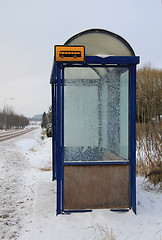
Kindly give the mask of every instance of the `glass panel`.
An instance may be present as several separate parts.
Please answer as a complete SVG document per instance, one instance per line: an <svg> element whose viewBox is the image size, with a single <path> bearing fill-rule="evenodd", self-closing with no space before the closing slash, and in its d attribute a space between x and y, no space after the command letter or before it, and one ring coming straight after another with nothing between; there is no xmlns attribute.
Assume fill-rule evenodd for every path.
<svg viewBox="0 0 162 240"><path fill-rule="evenodd" d="M128 71L127 71L122 74L121 73L120 80L120 155L127 159L128 159L128 93L129 95L128 88Z"/></svg>
<svg viewBox="0 0 162 240"><path fill-rule="evenodd" d="M128 159L128 68L96 68L92 67L82 68L84 67L74 68L65 68L64 111L64 161L122 161Z"/></svg>
<svg viewBox="0 0 162 240"><path fill-rule="evenodd" d="M73 86L67 86L69 87L65 87L65 102L64 106L65 112L65 136L64 138L65 146L81 146L85 147L90 146L98 146L98 119L96 118L96 114L98 110L97 93L97 87L95 86L81 86L77 87Z"/></svg>

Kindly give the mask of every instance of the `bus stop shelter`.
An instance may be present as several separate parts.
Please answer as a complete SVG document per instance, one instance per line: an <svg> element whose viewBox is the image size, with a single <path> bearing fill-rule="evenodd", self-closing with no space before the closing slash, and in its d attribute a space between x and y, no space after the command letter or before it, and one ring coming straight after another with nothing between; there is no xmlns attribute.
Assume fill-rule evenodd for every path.
<svg viewBox="0 0 162 240"><path fill-rule="evenodd" d="M52 148L53 180L57 180L57 214L69 211L86 211L92 209L98 209L105 208L119 210L127 210L132 209L136 214L136 66L139 62L139 57L135 56L133 49L127 41L118 35L108 31L99 29L92 29L80 33L67 40L64 45L55 46L55 54L50 83L52 88Z"/></svg>

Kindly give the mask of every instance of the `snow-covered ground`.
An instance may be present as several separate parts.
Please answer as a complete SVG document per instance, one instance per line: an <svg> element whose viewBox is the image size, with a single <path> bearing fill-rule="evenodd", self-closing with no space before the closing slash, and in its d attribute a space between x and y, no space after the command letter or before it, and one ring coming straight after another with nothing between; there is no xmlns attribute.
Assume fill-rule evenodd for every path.
<svg viewBox="0 0 162 240"><path fill-rule="evenodd" d="M137 216L131 211L124 213L118 213L107 210L94 210L88 213L74 213L67 215L60 215L56 217L56 182L51 182L51 139L41 139L41 128L19 137L0 144L0 239L9 240L9 239L28 240L99 240L105 239L128 240L162 240L162 192L155 187L150 190L149 186L145 183L143 178L137 177Z"/></svg>

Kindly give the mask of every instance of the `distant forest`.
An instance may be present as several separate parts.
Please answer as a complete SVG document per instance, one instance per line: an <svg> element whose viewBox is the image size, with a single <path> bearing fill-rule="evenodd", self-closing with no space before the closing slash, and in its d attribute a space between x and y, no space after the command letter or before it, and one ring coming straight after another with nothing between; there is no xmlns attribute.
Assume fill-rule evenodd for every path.
<svg viewBox="0 0 162 240"><path fill-rule="evenodd" d="M9 129L21 128L22 129L29 124L29 122L28 118L23 115L19 115L17 114L11 109L7 107L6 108L2 110L4 111L0 111L0 127L1 131L3 128L4 130Z"/></svg>

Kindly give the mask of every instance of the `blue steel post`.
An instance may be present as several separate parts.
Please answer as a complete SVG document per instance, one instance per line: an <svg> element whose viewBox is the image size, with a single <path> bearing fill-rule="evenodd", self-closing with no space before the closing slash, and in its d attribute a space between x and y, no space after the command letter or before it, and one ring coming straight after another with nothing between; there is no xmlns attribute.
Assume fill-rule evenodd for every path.
<svg viewBox="0 0 162 240"><path fill-rule="evenodd" d="M56 170L57 172L56 165L56 117L57 113L56 115L56 110L57 96L56 91L57 87L55 82L54 89L54 94L55 92L54 99L54 135L55 133L54 138L54 160L55 158L54 165L54 176L56 180L57 178Z"/></svg>
<svg viewBox="0 0 162 240"><path fill-rule="evenodd" d="M129 67L129 103L128 101L129 107L129 209L131 209L132 205L132 180L131 175L132 177L131 171L132 173L132 123L131 125L132 121L132 69L133 68Z"/></svg>
<svg viewBox="0 0 162 240"><path fill-rule="evenodd" d="M64 67L62 67L62 211L64 211Z"/></svg>
<svg viewBox="0 0 162 240"><path fill-rule="evenodd" d="M132 65L132 99L132 152L132 169L131 173L132 181L132 208L135 214L136 214L136 65Z"/></svg>
<svg viewBox="0 0 162 240"><path fill-rule="evenodd" d="M54 115L55 109L54 111L55 105L55 87L53 83L52 85L52 180L55 180L55 176L56 178L55 173L56 169L55 168L55 160L56 162L55 155L55 113Z"/></svg>
<svg viewBox="0 0 162 240"><path fill-rule="evenodd" d="M56 128L57 126L56 135L56 158L57 164L56 162L57 172L57 215L61 213L61 164L62 166L61 162L62 158L61 160L61 66L58 62L57 64L57 113Z"/></svg>

